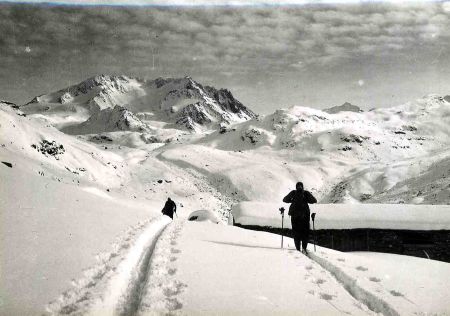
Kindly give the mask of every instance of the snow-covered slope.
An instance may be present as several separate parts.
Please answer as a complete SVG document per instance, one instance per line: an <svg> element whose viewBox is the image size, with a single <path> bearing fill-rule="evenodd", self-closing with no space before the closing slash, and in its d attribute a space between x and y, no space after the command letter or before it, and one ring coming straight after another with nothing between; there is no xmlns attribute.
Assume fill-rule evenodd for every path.
<svg viewBox="0 0 450 316"><path fill-rule="evenodd" d="M224 89L218 90L212 87L203 86L189 77L177 79L166 79L146 80L124 76L114 76L100 75L88 79L78 84L56 92L36 97L22 108L26 113L44 115L51 123L60 128L67 126L72 126L84 122L101 110L112 109L118 105L137 115L141 119L148 122L159 121L185 128L198 131L207 128L214 128L222 124L229 124L244 121L256 117L254 113L239 102L229 91ZM71 131L82 130L87 126L74 126Z"/></svg>
<svg viewBox="0 0 450 316"><path fill-rule="evenodd" d="M40 175L60 182L73 183L89 183L109 187L119 186L121 182L127 180L126 161L119 155L109 151L103 151L92 144L62 133L53 127L45 125L45 121L23 115L20 111L6 107L0 109L0 145L2 159L15 165L21 161L21 168Z"/></svg>
<svg viewBox="0 0 450 316"><path fill-rule="evenodd" d="M332 114L304 107L296 107L278 111L260 119L255 119L211 134L197 141L195 145L189 145L164 151L165 158L184 162L216 177L227 179L233 189L250 200L279 201L298 180L303 180L306 186L319 196L322 202L382 202L385 196L392 203L413 203L446 204L450 202L448 158L450 154L450 104L441 97L433 95L401 106L362 113L344 112ZM271 183L261 187L258 183Z"/></svg>
<svg viewBox="0 0 450 316"><path fill-rule="evenodd" d="M285 238L284 249L280 249L280 236L266 233L244 230L234 227L209 223L187 222L176 220L170 224L162 219L155 219L148 224L118 266L116 273L110 271L95 278L93 284L85 283L84 287L77 286L48 305L48 310L56 314L62 314L68 311L74 314L107 315L135 313L139 315L158 314L262 314L373 315L449 314L449 308L446 298L448 287L445 277L450 273L450 264L435 261L394 255L368 253L343 253L320 247L306 256L294 250L292 238Z"/></svg>
<svg viewBox="0 0 450 316"><path fill-rule="evenodd" d="M119 131L129 131L144 132L149 130L149 127L138 118L130 111L118 105L113 108L106 108L93 113L91 117L86 121L77 125L66 127L62 129L63 132L76 135L85 134L94 134Z"/></svg>
<svg viewBox="0 0 450 316"><path fill-rule="evenodd" d="M239 109L227 92L198 87L189 78L144 82L124 77L111 79L98 77L64 91L42 96L19 110L12 104L0 103L0 205L2 232L0 314L80 314L102 312L129 314L153 312L208 313L216 311L254 313L296 312L305 305L309 313L371 315L369 309L387 315L418 313L449 313L444 294L448 293L448 283L442 282L449 275L448 264L402 259L402 270L392 263L401 260L377 258L376 264L361 257L320 249L313 261L294 251L279 251L279 237L215 224L195 223L182 224L188 215L213 211L222 222L234 204L246 201L248 207L243 214L259 217L258 211L277 216L282 197L300 180L322 201L351 202L368 201L373 202L449 204L449 103L443 98L431 96L403 106L360 113L346 111L332 114L303 107L280 110L263 118L246 121L236 113ZM370 204L365 208L354 206L345 211L349 222L338 221L334 206L321 206L326 227L343 227L363 222L381 225L390 207ZM218 101L227 112L216 123L230 115L230 121L245 121L209 134L174 132L179 114L200 125L196 112L208 117ZM403 216L391 219L407 228L434 229L449 227L447 217L443 220L417 221L423 206L401 208ZM172 224L158 215L168 195L177 202L179 220ZM444 212L446 208L440 206L432 209Z"/></svg>

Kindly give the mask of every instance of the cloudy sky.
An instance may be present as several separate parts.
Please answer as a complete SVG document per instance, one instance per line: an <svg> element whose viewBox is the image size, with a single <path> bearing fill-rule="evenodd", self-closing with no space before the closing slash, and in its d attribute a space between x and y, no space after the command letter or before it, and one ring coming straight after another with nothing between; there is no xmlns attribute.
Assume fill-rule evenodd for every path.
<svg viewBox="0 0 450 316"><path fill-rule="evenodd" d="M0 98L22 104L37 95L63 88L99 73L122 74L147 78L191 76L201 83L230 89L237 98L258 113L268 113L277 108L299 105L323 108L341 104L347 101L365 108L390 106L409 101L430 93L450 94L450 2L392 3L341 3L271 6L259 4L240 6L93 6L94 1L77 0L78 5L60 5L0 3ZM145 0L134 0L139 5Z"/></svg>

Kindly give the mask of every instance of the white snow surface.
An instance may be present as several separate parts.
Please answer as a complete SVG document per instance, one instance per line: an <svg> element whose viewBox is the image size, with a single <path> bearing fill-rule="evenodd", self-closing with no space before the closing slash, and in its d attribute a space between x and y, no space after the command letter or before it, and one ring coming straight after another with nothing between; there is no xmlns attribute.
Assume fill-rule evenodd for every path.
<svg viewBox="0 0 450 316"><path fill-rule="evenodd" d="M39 97L19 111L2 102L0 106L0 161L0 185L1 239L0 314L15 315L123 313L152 314L272 314L276 313L332 315L341 313L399 315L450 314L446 296L448 292L449 264L414 258L379 254L341 253L322 248L308 258L292 249L292 239L284 239L289 250L279 250L280 237L207 222L186 222L186 217L197 209L213 213L224 223L233 207L236 222L275 226L281 224L278 208L283 205L281 200L299 180L324 204L313 205L311 210L317 212L316 228L359 228L448 229L450 192L450 102L434 94L401 106L362 113L344 112L333 114L298 106L207 133L189 134L172 124L189 101L202 100L202 107L211 109L215 106L200 86L184 89L191 79L145 82L123 76L112 78L101 76L58 92ZM179 219L171 223L159 213L168 195L177 202ZM129 121L101 111L120 105L130 111ZM83 135L67 135L58 130L81 125ZM83 123L93 116L92 129L83 131ZM234 117L238 122L248 117Z"/></svg>
<svg viewBox="0 0 450 316"><path fill-rule="evenodd" d="M365 258L363 253L343 253L320 247L314 252L310 245L310 258L294 250L292 238L284 238L285 249L280 249L280 236L267 233L243 230L233 227L207 223L187 222L180 231L170 236L170 246L164 250L169 259L166 265L155 267L155 271L166 270L170 277L170 283L162 282L160 295L150 297L151 307L157 307L157 312L171 312L177 314L238 314L242 315L257 314L267 315L272 314L336 315L346 313L353 315L370 315L374 313L393 315L425 314L429 313L450 314L450 308L445 297L449 287L444 276L449 276L450 264L417 258L379 254Z"/></svg>
<svg viewBox="0 0 450 316"><path fill-rule="evenodd" d="M0 167L0 175L2 182L0 186L1 232L1 298L0 315L31 315L40 314L45 311L45 305L70 288L71 283L81 287L86 286L90 282L92 287L102 275L111 268L109 261L129 247L131 234L138 234L142 223L154 216L158 205L150 202L145 205L116 197L106 198L85 191L76 185L63 183L21 170L20 165L28 162L18 160L12 169Z"/></svg>
<svg viewBox="0 0 450 316"><path fill-rule="evenodd" d="M141 289L147 277L150 257L157 240L163 229L169 224L170 220L168 216L161 216L150 223L150 224L139 237L129 252L126 258L118 266L115 274L110 281L104 297L92 307L91 311L92 315L96 315L100 314L104 315L126 314L130 314L136 311Z"/></svg>

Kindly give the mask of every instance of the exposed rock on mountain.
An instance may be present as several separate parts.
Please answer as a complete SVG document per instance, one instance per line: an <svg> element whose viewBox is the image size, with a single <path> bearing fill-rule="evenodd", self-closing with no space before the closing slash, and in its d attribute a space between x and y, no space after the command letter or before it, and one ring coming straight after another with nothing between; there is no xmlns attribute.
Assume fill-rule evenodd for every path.
<svg viewBox="0 0 450 316"><path fill-rule="evenodd" d="M0 100L0 106L9 106L15 109L17 109L20 107L14 103L8 101L2 100Z"/></svg>

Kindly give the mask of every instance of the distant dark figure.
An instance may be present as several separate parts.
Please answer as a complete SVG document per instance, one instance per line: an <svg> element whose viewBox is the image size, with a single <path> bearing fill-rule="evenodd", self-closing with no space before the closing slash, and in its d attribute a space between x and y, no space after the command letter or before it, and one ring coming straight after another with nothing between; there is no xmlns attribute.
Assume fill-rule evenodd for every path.
<svg viewBox="0 0 450 316"><path fill-rule="evenodd" d="M303 250L306 254L306 250L308 242L310 227L310 211L308 203L313 204L317 202L316 198L308 191L305 191L302 182L298 182L296 185L296 190L291 191L285 198L284 196L283 202L287 203L291 203L288 214L291 216L291 220L295 246L298 251L300 251L300 242L301 242Z"/></svg>
<svg viewBox="0 0 450 316"><path fill-rule="evenodd" d="M173 218L174 213L176 213L176 205L174 201L169 197L164 206L162 210L162 214L169 216L172 220Z"/></svg>

